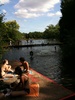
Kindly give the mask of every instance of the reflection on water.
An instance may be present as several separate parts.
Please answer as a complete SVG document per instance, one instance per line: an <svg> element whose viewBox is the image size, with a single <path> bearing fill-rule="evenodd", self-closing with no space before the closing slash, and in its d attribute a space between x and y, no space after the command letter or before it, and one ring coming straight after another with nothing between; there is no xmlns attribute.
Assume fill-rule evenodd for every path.
<svg viewBox="0 0 75 100"><path fill-rule="evenodd" d="M44 75L55 80L55 81L60 82L61 78L61 74L60 65L61 67L60 62L60 57L59 53L60 51L60 47L58 46L56 46L56 52L55 49L55 45L51 46L46 46L32 47L32 48L30 47L26 48L28 47L18 48L20 49L14 48L10 49L7 53L4 54L3 59L5 59L5 58L9 60L19 60L19 59L22 55L29 63L32 68ZM33 51L33 59L30 59L30 51ZM42 44L42 41L40 40L38 40L36 42L40 43L40 41L41 41ZM47 42L46 39L45 42ZM23 44L24 44L24 43L22 40ZM35 42L34 40L33 42ZM43 41L44 43L44 40Z"/></svg>

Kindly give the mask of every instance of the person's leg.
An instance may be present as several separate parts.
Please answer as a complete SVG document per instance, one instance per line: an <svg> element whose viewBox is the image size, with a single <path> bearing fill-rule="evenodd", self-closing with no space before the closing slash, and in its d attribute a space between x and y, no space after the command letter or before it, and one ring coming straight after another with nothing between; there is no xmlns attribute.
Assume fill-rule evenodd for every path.
<svg viewBox="0 0 75 100"><path fill-rule="evenodd" d="M25 86L24 90L28 93L30 93L29 81L29 78L26 82L25 80L24 86Z"/></svg>
<svg viewBox="0 0 75 100"><path fill-rule="evenodd" d="M4 78L13 78L14 76L14 74L10 74L6 73L3 77Z"/></svg>
<svg viewBox="0 0 75 100"><path fill-rule="evenodd" d="M21 78L22 86L24 90L28 93L30 92L29 85L29 77L26 75L22 75Z"/></svg>
<svg viewBox="0 0 75 100"><path fill-rule="evenodd" d="M25 88L25 83L29 78L27 75L23 74L20 78L20 82L22 83L22 87Z"/></svg>

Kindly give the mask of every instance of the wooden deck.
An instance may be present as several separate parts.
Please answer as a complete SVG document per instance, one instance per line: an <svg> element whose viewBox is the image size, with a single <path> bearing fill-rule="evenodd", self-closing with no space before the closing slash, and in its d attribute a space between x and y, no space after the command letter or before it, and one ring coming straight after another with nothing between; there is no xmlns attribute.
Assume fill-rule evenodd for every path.
<svg viewBox="0 0 75 100"><path fill-rule="evenodd" d="M37 97L38 96L34 97L23 96L21 97L22 96L18 97L13 98L15 97L13 97L10 99L10 97L6 97L0 100L62 100L62 98L63 98L67 96L69 96L75 94L71 91L58 84L54 81L42 75L31 68L30 69L30 84L37 83L39 84L39 96ZM20 64L19 62L15 61L12 63L11 61L11 65L15 67Z"/></svg>

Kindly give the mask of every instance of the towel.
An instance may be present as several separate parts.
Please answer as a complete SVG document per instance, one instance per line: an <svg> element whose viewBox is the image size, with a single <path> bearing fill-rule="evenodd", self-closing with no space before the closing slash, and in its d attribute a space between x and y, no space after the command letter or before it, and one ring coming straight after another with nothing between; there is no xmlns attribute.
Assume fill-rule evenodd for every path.
<svg viewBox="0 0 75 100"><path fill-rule="evenodd" d="M33 84L31 84L30 87L30 93L26 96L32 96L36 97L39 96L39 84L37 83Z"/></svg>

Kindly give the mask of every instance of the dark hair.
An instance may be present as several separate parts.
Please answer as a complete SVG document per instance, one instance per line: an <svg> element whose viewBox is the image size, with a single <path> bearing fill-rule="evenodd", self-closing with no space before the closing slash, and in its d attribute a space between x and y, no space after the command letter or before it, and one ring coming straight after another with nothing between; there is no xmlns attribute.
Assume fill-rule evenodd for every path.
<svg viewBox="0 0 75 100"><path fill-rule="evenodd" d="M15 74L17 74L21 76L23 72L22 71L20 67L21 66L17 66L15 69Z"/></svg>
<svg viewBox="0 0 75 100"><path fill-rule="evenodd" d="M5 61L4 59L2 63L5 64L7 60L6 58Z"/></svg>
<svg viewBox="0 0 75 100"><path fill-rule="evenodd" d="M23 62L24 61L25 61L24 57L20 57L19 60Z"/></svg>

